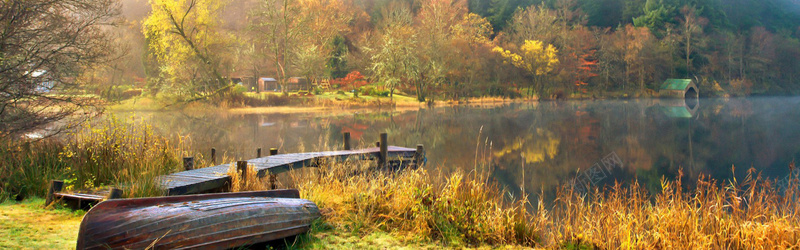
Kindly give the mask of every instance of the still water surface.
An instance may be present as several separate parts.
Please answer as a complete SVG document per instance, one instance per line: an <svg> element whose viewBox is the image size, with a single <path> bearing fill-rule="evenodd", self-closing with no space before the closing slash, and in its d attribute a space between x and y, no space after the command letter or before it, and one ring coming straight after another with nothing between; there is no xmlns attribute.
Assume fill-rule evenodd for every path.
<svg viewBox="0 0 800 250"><path fill-rule="evenodd" d="M646 187L657 191L660 177L674 178L682 168L689 186L699 175L707 175L718 179L741 178L751 166L771 179L788 176L790 163L800 156L800 98L787 98L702 99L697 103L686 103L682 100L577 101L505 104L488 107L440 107L410 111L344 111L291 114L241 114L225 113L189 114L178 112L135 113L136 117L143 117L164 133L188 135L196 149L206 151L213 147L233 159L255 158L255 148L279 147L282 153L341 148L343 132L351 132L355 147L373 146L381 132L388 132L390 145L410 147L423 143L427 151L428 168L441 170L447 173L456 169L473 170L481 161L492 178L516 195L523 186L532 193L550 193L558 187L576 180L584 186L598 186L618 181L629 182L636 178ZM118 116L130 116L132 113L122 113Z"/></svg>

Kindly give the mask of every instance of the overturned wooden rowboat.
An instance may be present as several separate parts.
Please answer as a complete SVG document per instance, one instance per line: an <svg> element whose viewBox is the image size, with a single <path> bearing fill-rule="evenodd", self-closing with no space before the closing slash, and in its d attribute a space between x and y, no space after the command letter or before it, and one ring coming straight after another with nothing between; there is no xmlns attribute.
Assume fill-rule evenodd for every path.
<svg viewBox="0 0 800 250"><path fill-rule="evenodd" d="M186 249L191 248L224 249L255 244L279 239L307 232L312 222L320 216L319 210L313 202L299 198L299 192L295 190L273 190L267 191L228 193L133 199L110 200L99 203L87 212L81 223L76 249L142 249L146 248L167 249Z"/></svg>

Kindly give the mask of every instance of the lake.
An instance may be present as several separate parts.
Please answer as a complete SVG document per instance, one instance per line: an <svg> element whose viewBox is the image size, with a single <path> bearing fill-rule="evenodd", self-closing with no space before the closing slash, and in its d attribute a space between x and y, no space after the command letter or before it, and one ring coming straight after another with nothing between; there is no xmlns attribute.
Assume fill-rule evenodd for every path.
<svg viewBox="0 0 800 250"><path fill-rule="evenodd" d="M743 178L751 166L768 178L783 178L789 175L789 164L800 157L800 97L773 97L775 98L701 99L696 102L663 99L574 101L440 107L406 111L376 110L276 113L225 112L221 113L143 112L116 114L122 117L134 115L148 120L161 132L189 136L191 145L207 155L212 147L230 159L247 159L255 157L256 148L278 147L282 153L342 148L342 132L350 132L355 148L373 146L382 132L388 132L390 145L413 147L424 143L428 160L427 168L447 174L456 169L488 171L491 177L513 194L519 195L522 185L530 193L551 193L561 185L577 185L581 188L638 180L646 188L658 191L661 176L674 179L682 168L685 182L690 187L702 175L718 179Z"/></svg>

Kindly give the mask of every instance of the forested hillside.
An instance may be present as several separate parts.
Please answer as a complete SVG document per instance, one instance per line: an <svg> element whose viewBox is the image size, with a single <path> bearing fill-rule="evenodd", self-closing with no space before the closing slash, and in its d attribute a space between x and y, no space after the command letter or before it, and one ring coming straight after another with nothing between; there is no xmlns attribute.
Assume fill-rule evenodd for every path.
<svg viewBox="0 0 800 250"><path fill-rule="evenodd" d="M147 93L195 97L227 91L232 78L275 78L282 86L292 77L303 77L312 82L330 78L334 86L348 83L344 79L349 73L363 75L371 87L414 95L420 100L490 96L521 97L652 95L666 78L690 78L696 81L703 96L787 95L800 93L800 0L395 0L250 0L236 1L186 0L126 0L123 7L127 25L120 28L121 40L129 49L124 60L112 70L106 69L93 75L101 80L100 90L122 85L144 85Z"/></svg>

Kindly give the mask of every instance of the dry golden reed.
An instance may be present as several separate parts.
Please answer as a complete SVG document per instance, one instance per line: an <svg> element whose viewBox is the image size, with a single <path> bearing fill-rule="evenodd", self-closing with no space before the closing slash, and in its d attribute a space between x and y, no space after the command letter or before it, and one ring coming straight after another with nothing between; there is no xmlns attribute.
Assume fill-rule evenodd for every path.
<svg viewBox="0 0 800 250"><path fill-rule="evenodd" d="M457 172L449 176L434 175L423 169L389 173L362 171L374 168L374 163L345 161L323 165L314 177L307 175L294 180L303 197L315 201L324 212L324 221L336 228L363 235L376 231L389 232L410 240L435 240L447 246L504 245L555 248L648 249L780 249L800 247L800 222L797 211L797 180L781 193L768 181L750 171L744 182L731 181L723 185L704 177L700 178L694 190L683 190L680 179L672 181L661 180L662 193L650 194L635 181L629 185L618 184L603 190L594 190L587 194L580 194L567 187L562 188L552 202L545 203L541 198L533 204L524 197L520 200L503 199L504 191L482 174Z"/></svg>
<svg viewBox="0 0 800 250"><path fill-rule="evenodd" d="M797 211L797 182L791 183L783 193L774 187L772 182L765 180L750 170L744 182L739 183L735 179L726 184L721 185L706 177L701 177L693 191L682 190L680 179L672 181L661 180L662 193L649 194L635 182L625 188L619 184L604 191L595 190L589 196L582 196L566 189L560 192L552 209L553 227L543 232L548 241L541 244L552 246L564 243L586 245L602 248L671 249L784 249L800 247L800 222Z"/></svg>
<svg viewBox="0 0 800 250"><path fill-rule="evenodd" d="M263 177L258 177L257 171L253 165L248 164L246 174L242 175L241 171L239 171L235 163L231 163L229 168L227 174L230 178L230 191L233 192L267 190L271 189L271 180L268 174Z"/></svg>
<svg viewBox="0 0 800 250"><path fill-rule="evenodd" d="M506 203L498 192L497 186L486 181L486 178L472 174L457 173L447 178L434 177L423 169L394 172L370 171L376 169L375 162L347 161L320 165L319 171L312 174L298 177L293 181L304 198L314 201L324 211L324 221L337 228L355 233L368 233L378 230L395 233L407 238L440 240L448 245L455 246L479 244L510 244L533 245L536 239L532 227L536 225L528 223L524 201Z"/></svg>
<svg viewBox="0 0 800 250"><path fill-rule="evenodd" d="M18 143L6 141L0 143L0 197L13 196L17 197L36 196L44 196L49 180L57 179L65 181L67 189L104 189L111 185L122 189L125 197L144 197L164 195L158 176L182 170L181 157L190 154L191 137L185 136L164 136L159 133L148 123L134 117L124 119L110 116L104 119L91 123L87 123L72 132L43 140ZM195 160L195 167L205 167L210 164L201 154Z"/></svg>

